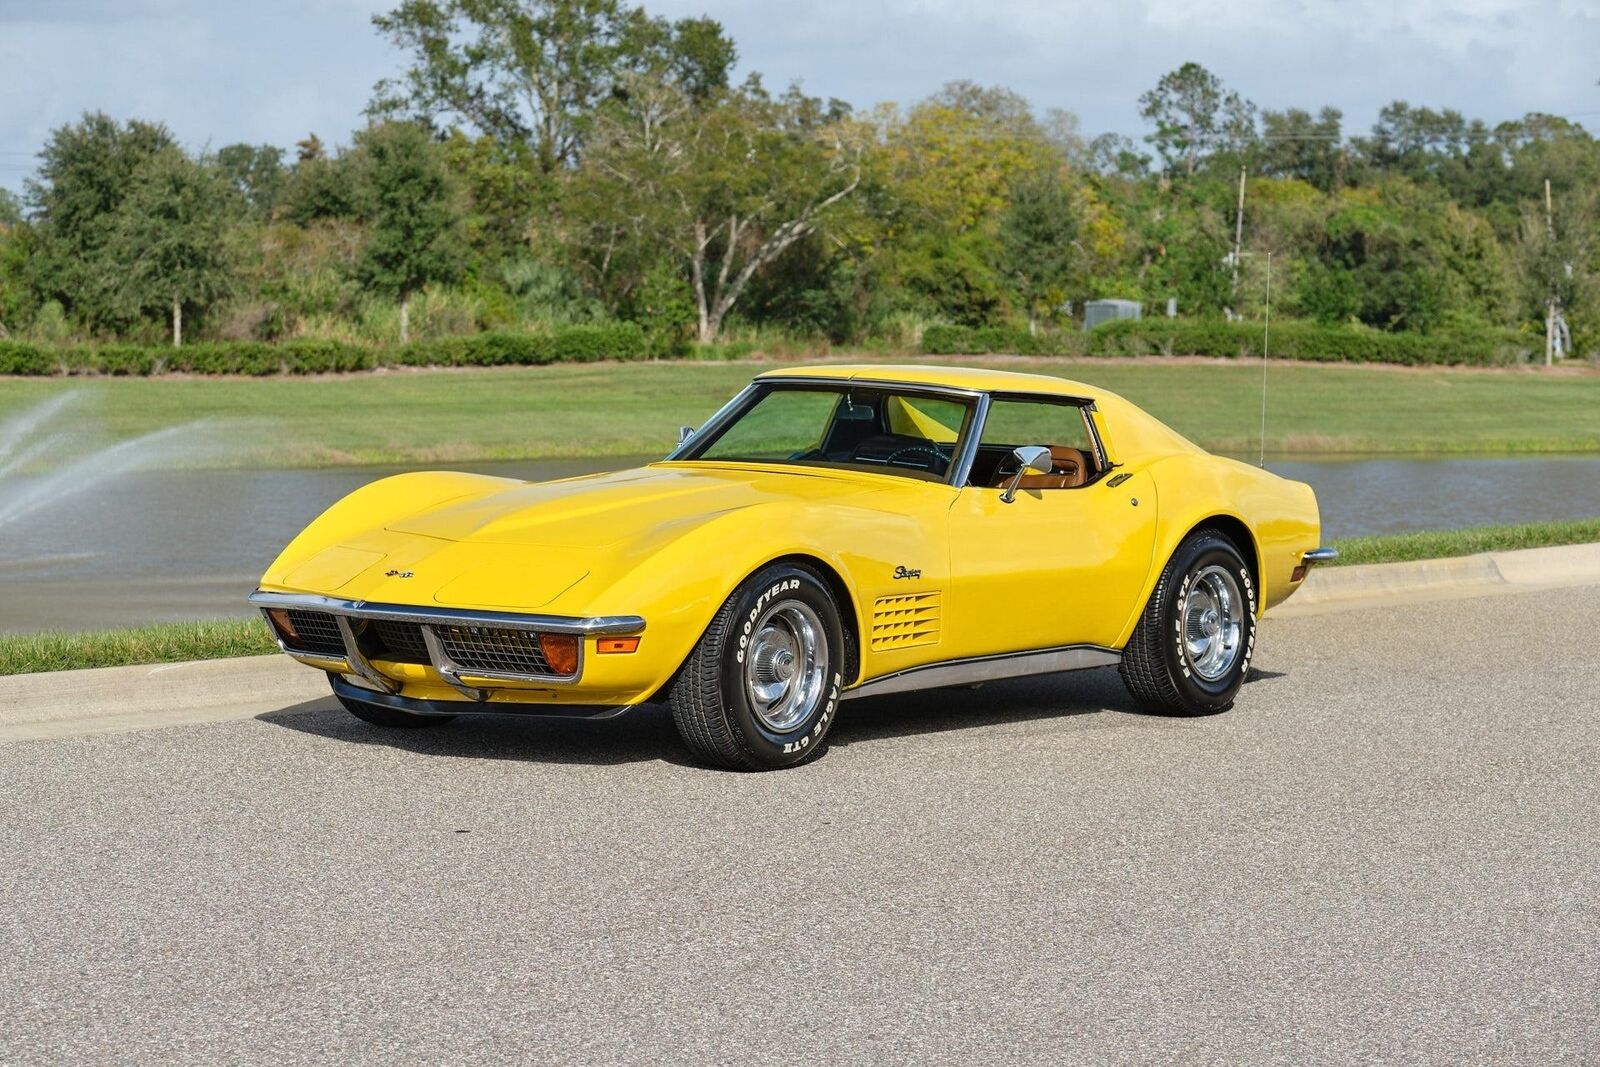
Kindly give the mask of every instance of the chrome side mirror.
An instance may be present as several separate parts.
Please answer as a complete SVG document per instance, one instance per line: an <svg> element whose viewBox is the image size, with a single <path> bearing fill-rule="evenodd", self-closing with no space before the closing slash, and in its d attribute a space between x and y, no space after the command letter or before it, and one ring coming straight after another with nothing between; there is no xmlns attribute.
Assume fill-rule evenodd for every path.
<svg viewBox="0 0 1600 1067"><path fill-rule="evenodd" d="M1018 463L1018 468L1001 495L1000 500L1005 503L1012 503L1022 478L1027 473L1051 474L1053 470L1053 457L1049 448L1042 446L1018 446L1011 454Z"/></svg>
<svg viewBox="0 0 1600 1067"><path fill-rule="evenodd" d="M680 426L678 433L677 443L680 447L696 432L694 427L688 426Z"/></svg>

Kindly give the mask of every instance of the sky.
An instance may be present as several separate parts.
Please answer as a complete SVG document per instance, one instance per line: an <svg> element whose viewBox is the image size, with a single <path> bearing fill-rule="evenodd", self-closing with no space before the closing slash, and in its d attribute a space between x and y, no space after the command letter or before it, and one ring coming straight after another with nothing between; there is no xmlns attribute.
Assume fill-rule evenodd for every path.
<svg viewBox="0 0 1600 1067"><path fill-rule="evenodd" d="M760 70L771 87L798 80L808 92L864 106L883 101L913 102L958 77L1016 89L1039 107L1074 111L1087 135L1110 131L1143 136L1136 99L1166 72L1189 60L1198 61L1264 108L1337 106L1346 112L1346 130L1365 131L1382 105L1394 99L1458 110L1494 122L1535 111L1574 116L1594 130L1600 121L1600 0L1056 0L645 0L648 11L669 17L705 13L722 21L740 47L741 71ZM0 0L0 186L19 190L48 131L90 110L163 121L195 151L241 141L289 146L313 130L329 143L346 143L377 80L396 72L402 57L370 27L370 15L394 5L380 0Z"/></svg>

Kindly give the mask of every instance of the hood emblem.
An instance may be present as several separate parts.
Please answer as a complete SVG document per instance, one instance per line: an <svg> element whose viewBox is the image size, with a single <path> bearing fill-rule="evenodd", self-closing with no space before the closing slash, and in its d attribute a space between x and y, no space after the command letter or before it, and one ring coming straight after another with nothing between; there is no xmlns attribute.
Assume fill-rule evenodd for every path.
<svg viewBox="0 0 1600 1067"><path fill-rule="evenodd" d="M391 569L386 572L384 576L402 579L409 579L413 577L413 572L409 570L405 570Z"/></svg>

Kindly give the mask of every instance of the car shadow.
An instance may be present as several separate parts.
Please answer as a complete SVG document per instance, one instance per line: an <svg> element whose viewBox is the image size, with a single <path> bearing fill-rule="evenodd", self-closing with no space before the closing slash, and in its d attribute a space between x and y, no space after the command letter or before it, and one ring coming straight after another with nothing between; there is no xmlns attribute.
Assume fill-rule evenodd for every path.
<svg viewBox="0 0 1600 1067"><path fill-rule="evenodd" d="M321 699L257 715L259 721L306 734L357 744L379 745L424 755L602 766L654 761L701 769L702 765L684 748L665 705L647 704L614 719L595 721L529 717L465 715L435 727L413 730L388 729L360 721L330 699ZM868 744L882 740L1001 725L1111 713L1144 718L1132 702L1113 667L989 683L981 686L950 688L863 698L843 703L828 738L829 747Z"/></svg>

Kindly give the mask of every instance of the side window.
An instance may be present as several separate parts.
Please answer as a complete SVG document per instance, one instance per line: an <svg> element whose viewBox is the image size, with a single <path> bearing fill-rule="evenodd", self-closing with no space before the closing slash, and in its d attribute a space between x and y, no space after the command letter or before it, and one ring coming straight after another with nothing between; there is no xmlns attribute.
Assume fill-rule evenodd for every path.
<svg viewBox="0 0 1600 1067"><path fill-rule="evenodd" d="M998 399L990 405L969 480L973 486L1002 487L1016 473L1017 465L1011 453L1019 446L1046 446L1052 451L1052 474L1025 474L1021 487L1037 489L1076 488L1093 479L1098 472L1094 447L1083 409L1074 404Z"/></svg>

